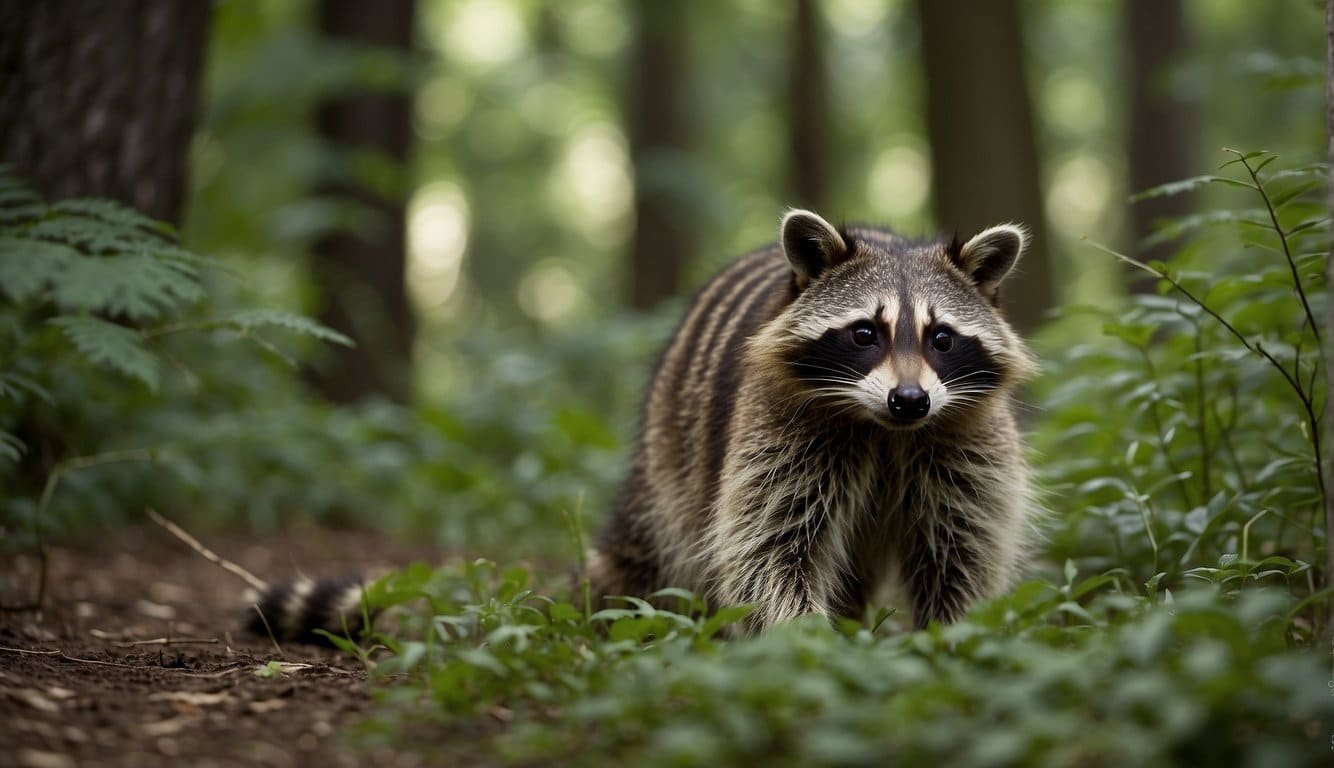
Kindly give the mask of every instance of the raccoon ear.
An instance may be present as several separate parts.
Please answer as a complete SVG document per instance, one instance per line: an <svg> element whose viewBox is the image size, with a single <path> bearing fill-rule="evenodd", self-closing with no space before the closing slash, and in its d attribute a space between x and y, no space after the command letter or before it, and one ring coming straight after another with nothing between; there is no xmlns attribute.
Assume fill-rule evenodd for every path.
<svg viewBox="0 0 1334 768"><path fill-rule="evenodd" d="M950 258L965 274L969 275L982 294L989 299L995 300L999 285L1008 274L1021 256L1027 245L1028 237L1024 228L1014 224L1002 224L987 229L971 238L960 247L951 248Z"/></svg>
<svg viewBox="0 0 1334 768"><path fill-rule="evenodd" d="M847 257L847 246L843 238L835 228L819 215L806 210L794 209L785 214L780 227L780 241L785 255L793 271L798 289L804 290L810 282L828 267L840 262Z"/></svg>

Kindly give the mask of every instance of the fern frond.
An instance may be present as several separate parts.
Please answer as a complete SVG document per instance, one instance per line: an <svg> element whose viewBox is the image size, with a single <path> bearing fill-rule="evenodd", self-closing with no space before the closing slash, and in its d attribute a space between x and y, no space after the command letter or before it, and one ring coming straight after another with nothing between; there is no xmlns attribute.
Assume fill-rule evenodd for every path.
<svg viewBox="0 0 1334 768"><path fill-rule="evenodd" d="M37 194L13 174L8 165L0 165L0 225L10 226L35 221L45 216L48 209Z"/></svg>
<svg viewBox="0 0 1334 768"><path fill-rule="evenodd" d="M12 205L5 205L0 202L0 225L7 226L13 226L24 225L39 220L47 214L49 208L41 203L35 203Z"/></svg>
<svg viewBox="0 0 1334 768"><path fill-rule="evenodd" d="M26 446L21 440L11 433L0 429L0 459L14 463L18 462L26 451Z"/></svg>
<svg viewBox="0 0 1334 768"><path fill-rule="evenodd" d="M260 309L237 312L221 320L225 327L230 327L242 332L265 327L277 327L328 342L350 347L355 343L348 337L305 316L279 310Z"/></svg>
<svg viewBox="0 0 1334 768"><path fill-rule="evenodd" d="M110 200L100 199L79 198L60 201L54 204L51 209L54 213L90 219L132 230L137 229L167 237L175 237L176 232L171 225L150 218L133 209Z"/></svg>
<svg viewBox="0 0 1334 768"><path fill-rule="evenodd" d="M91 361L141 381L151 390L157 391L159 379L157 357L143 346L143 340L140 332L94 317L78 317L66 316L51 319L49 323L58 327L81 355Z"/></svg>
<svg viewBox="0 0 1334 768"><path fill-rule="evenodd" d="M23 230L26 236L33 239L63 243L79 248L83 252L94 255L133 252L163 246L166 241L156 235L133 226L106 223L97 219L68 215L46 217Z"/></svg>
<svg viewBox="0 0 1334 768"><path fill-rule="evenodd" d="M0 398L7 398L17 401L21 400L23 393L28 393L50 404L55 404L52 396L47 389L32 379L17 373L9 372L0 374Z"/></svg>
<svg viewBox="0 0 1334 768"><path fill-rule="evenodd" d="M62 311L104 312L137 320L150 320L160 318L169 310L198 301L205 295L193 267L183 262L160 260L148 253L130 253L118 255L97 257L79 257L70 261L60 280L52 286L51 297Z"/></svg>
<svg viewBox="0 0 1334 768"><path fill-rule="evenodd" d="M71 262L81 256L73 249L63 244L0 236L0 293L12 301L21 301L38 295L45 291L49 285L56 283Z"/></svg>

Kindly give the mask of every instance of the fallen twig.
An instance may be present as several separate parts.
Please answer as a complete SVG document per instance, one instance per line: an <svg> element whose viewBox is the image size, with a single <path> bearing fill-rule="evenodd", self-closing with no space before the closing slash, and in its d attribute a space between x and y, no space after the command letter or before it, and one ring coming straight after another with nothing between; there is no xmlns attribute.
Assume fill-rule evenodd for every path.
<svg viewBox="0 0 1334 768"><path fill-rule="evenodd" d="M169 645L202 644L216 644L220 641L216 638L164 638L147 639L132 641L124 641L114 642L113 644L120 647L127 647L157 645L161 645L165 646Z"/></svg>
<svg viewBox="0 0 1334 768"><path fill-rule="evenodd" d="M67 654L62 650L41 651L0 646L0 651L29 655L57 656L64 660L78 663L126 668L140 668L148 665L136 665L74 657Z"/></svg>
<svg viewBox="0 0 1334 768"><path fill-rule="evenodd" d="M182 541L206 559L242 579L254 589L263 592L268 590L268 584L239 565L216 554L206 547L186 531L150 508L146 508L147 515L157 524L162 527Z"/></svg>

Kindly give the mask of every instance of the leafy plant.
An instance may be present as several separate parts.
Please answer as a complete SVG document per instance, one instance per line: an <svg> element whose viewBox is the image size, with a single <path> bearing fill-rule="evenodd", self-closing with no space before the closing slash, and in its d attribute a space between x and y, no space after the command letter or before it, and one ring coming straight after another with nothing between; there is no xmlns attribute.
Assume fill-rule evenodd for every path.
<svg viewBox="0 0 1334 768"><path fill-rule="evenodd" d="M1319 198L1326 167L1316 165L1273 171L1273 154L1234 152L1223 168L1235 175L1207 175L1149 190L1141 198L1177 193L1203 186L1239 191L1248 207L1214 210L1164 225L1155 239L1191 237L1171 263L1143 263L1119 253L1114 256L1161 279L1159 294L1133 297L1125 311L1072 309L1104 319L1104 332L1117 343L1083 342L1057 360L1038 445L1053 458L1043 466L1066 517L1053 533L1053 556L1076 558L1084 569L1122 568L1130 581L1163 589L1186 577L1235 579L1240 576L1270 580L1308 593L1318 583L1310 563L1321 562L1326 536L1322 522L1323 485L1320 476L1320 424L1326 377L1318 321L1328 306L1324 274L1328 220Z"/></svg>
<svg viewBox="0 0 1334 768"><path fill-rule="evenodd" d="M711 614L696 598L680 591L614 606L588 606L578 590L542 588L530 571L477 561L435 570L422 566L392 575L372 588L371 604L398 606L398 625L382 625L366 641L385 652L364 657L387 679L379 712L360 732L366 743L440 731L473 739L467 752L518 764L631 762L649 765L856 765L1323 764L1334 723L1326 663L1312 651L1322 579L1317 444L1325 372L1314 321L1327 309L1323 279L1325 215L1314 198L1323 167L1274 171L1270 155L1239 154L1228 168L1240 175L1203 177L1148 193L1165 195L1204 184L1253 196L1255 207L1218 211L1166 226L1163 237L1193 236L1170 264L1135 264L1162 277L1163 289L1117 310L1074 309L1101 318L1106 339L1081 341L1056 355L1038 434L1037 462L1054 508L1043 578L975 609L960 623L908 633L891 620L868 625L811 618L747 639L726 639L725 629L746 607Z"/></svg>
<svg viewBox="0 0 1334 768"><path fill-rule="evenodd" d="M392 684L380 690L380 712L359 730L365 743L393 737L409 724L415 733L463 728L475 740L477 718L509 725L482 731L485 743L468 745L507 762L751 765L928 765L1247 764L1272 758L1286 765L1319 765L1327 748L1321 739L1334 722L1334 701L1327 695L1321 658L1289 647L1287 631L1295 600L1281 589L1249 590L1234 599L1209 586L1154 599L1125 593L1106 575L1081 580L1071 563L1064 584L1034 581L978 608L962 623L908 634L888 634L851 623L836 631L816 616L743 640L725 640L720 632L745 615L745 607L710 614L689 594L673 591L658 597L679 606L669 611L636 599L594 612L575 602L538 596L528 571L476 560L435 571L422 565L389 576L371 589L371 605L419 606L389 631L370 636L393 651L374 671Z"/></svg>
<svg viewBox="0 0 1334 768"><path fill-rule="evenodd" d="M270 351L279 349L263 333L274 330L334 343L349 343L344 337L299 315L271 310L208 314L204 273L221 265L179 247L170 227L110 201L74 199L47 205L7 168L0 167L0 376L0 482L10 491L3 503L3 526L28 536L7 537L8 543L40 541L58 487L79 486L71 473L113 463L151 460L171 446L150 440L128 445L117 440L135 429L104 429L103 425L182 406L181 385L165 386L170 368L179 369L188 386L199 385L191 366L204 361L201 344L170 343L179 335L207 336L211 342L245 338ZM114 504L103 485L102 502Z"/></svg>

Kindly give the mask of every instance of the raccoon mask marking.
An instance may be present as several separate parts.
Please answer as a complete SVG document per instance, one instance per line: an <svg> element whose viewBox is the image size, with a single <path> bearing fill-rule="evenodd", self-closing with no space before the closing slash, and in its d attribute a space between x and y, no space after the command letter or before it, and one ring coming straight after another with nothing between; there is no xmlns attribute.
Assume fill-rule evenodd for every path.
<svg viewBox="0 0 1334 768"><path fill-rule="evenodd" d="M1015 224L992 227L964 242L910 241L881 228L837 229L814 213L797 210L783 217L778 244L740 258L703 288L665 351L646 398L640 436L628 478L586 572L596 593L643 595L668 585L688 588L719 604L754 603L752 630L804 613L860 615L873 594L889 581L903 583L917 624L956 619L973 600L1003 591L1014 578L1036 514L1009 392L1036 369L1033 359L998 310L1000 284L1023 253L1027 235Z"/></svg>

